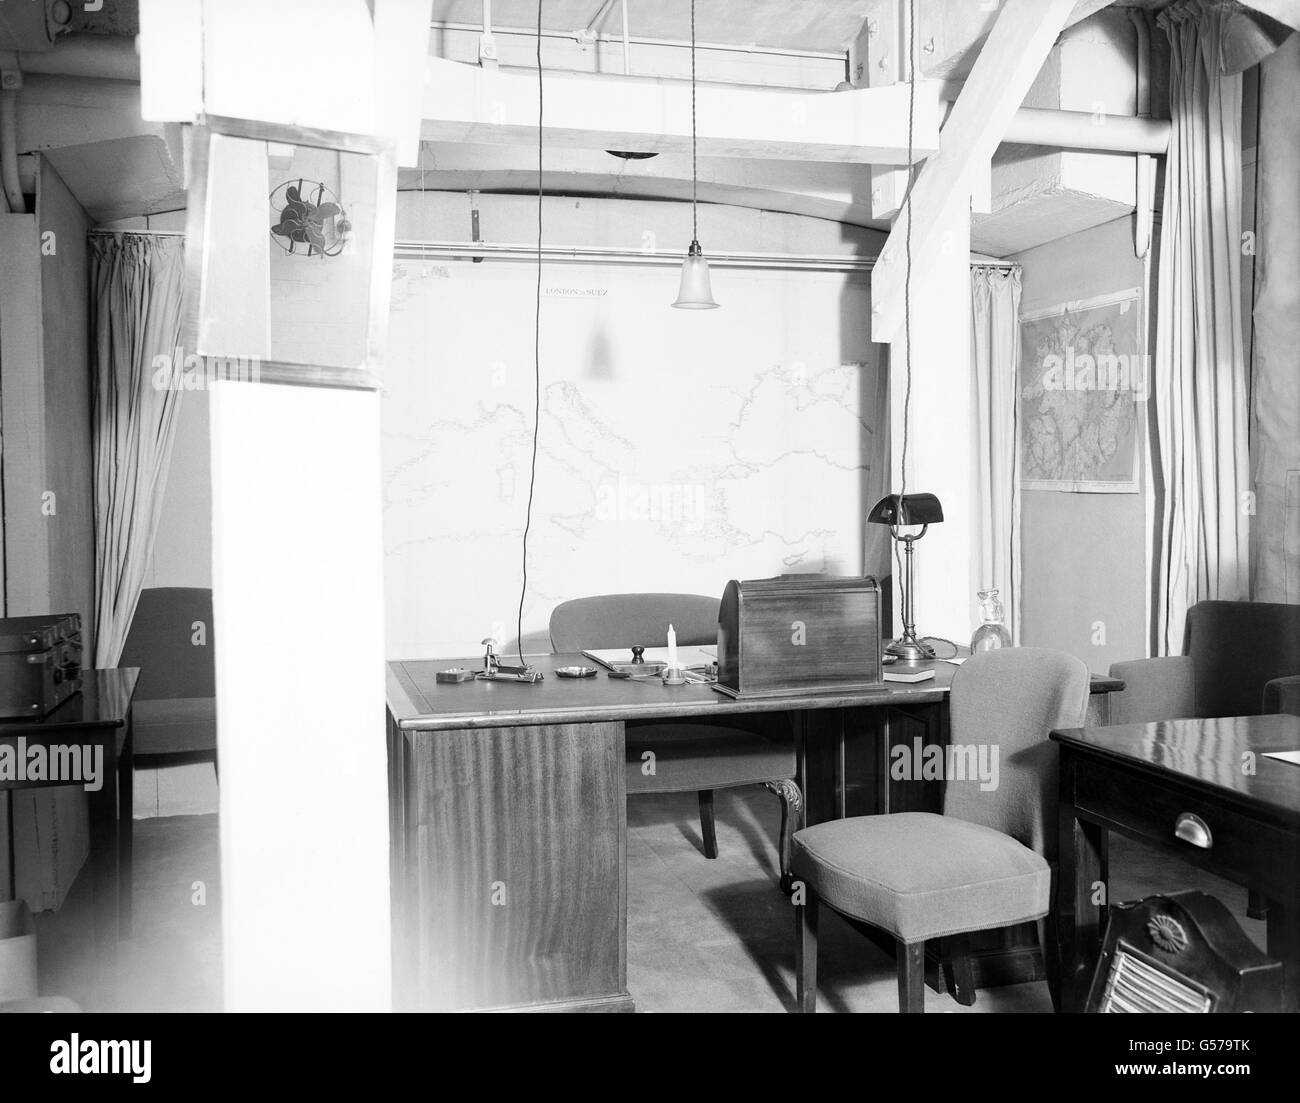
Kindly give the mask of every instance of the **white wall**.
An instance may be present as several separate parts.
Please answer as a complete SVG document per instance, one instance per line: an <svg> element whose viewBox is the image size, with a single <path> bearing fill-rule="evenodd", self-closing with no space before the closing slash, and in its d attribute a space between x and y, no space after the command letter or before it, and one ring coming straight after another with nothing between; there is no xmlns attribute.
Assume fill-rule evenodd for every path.
<svg viewBox="0 0 1300 1103"><path fill-rule="evenodd" d="M863 570L863 519L885 479L887 421L876 347L869 341L869 284L865 274L714 269L715 311L673 311L678 272L674 267L549 263L542 268L542 418L523 625L525 651L547 651L549 611L563 599L633 589L721 594L727 580L795 572L854 574ZM533 421L533 325L537 272L533 263L414 258L396 264L384 400L386 626L389 658L474 656L488 634L514 646ZM557 197L546 205L547 242L640 246L646 234L662 248L681 237L681 206ZM701 211L701 235L719 249L837 251L862 247L835 224L709 207ZM407 196L398 236L449 237L468 210L464 197ZM535 233L535 205L527 199L482 197L485 238L520 243Z"/></svg>

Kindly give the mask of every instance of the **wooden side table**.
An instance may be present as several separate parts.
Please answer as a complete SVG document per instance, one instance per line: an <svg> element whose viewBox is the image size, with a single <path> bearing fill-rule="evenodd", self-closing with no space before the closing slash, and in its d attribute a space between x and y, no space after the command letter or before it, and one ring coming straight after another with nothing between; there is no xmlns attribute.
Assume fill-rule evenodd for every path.
<svg viewBox="0 0 1300 1103"><path fill-rule="evenodd" d="M99 789L87 792L90 836L89 868L92 878L96 951L102 977L115 962L118 939L130 936L132 921L132 827L133 795L131 706L139 671L135 668L84 671L82 689L42 719L19 718L0 721L0 745L50 748L73 747L103 750ZM0 778L0 790L43 788L76 783L67 781ZM15 872L10 861L11 885L0 887L13 897ZM8 837L12 849L13 830L11 797Z"/></svg>

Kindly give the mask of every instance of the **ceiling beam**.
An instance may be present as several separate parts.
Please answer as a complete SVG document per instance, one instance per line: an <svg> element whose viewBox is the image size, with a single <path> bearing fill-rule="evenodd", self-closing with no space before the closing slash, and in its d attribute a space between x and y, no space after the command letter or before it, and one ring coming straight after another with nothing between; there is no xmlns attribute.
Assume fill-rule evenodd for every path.
<svg viewBox="0 0 1300 1103"><path fill-rule="evenodd" d="M699 155L880 164L905 164L908 150L908 86L820 93L701 84L696 95ZM544 76L544 143L551 147L669 153L691 152L691 91L689 82L549 73ZM422 137L427 140L504 144L537 143L538 93L536 76L493 71L430 57L423 107ZM918 96L913 161L918 161L938 150L938 94Z"/></svg>
<svg viewBox="0 0 1300 1103"><path fill-rule="evenodd" d="M974 174L986 167L1073 8L1075 0L1007 0L942 131L940 151L922 166L908 200L894 224L872 278L872 341L893 341L901 322L907 262L905 248L910 226L911 256L921 262L942 245L936 239L952 208L959 205L967 218Z"/></svg>

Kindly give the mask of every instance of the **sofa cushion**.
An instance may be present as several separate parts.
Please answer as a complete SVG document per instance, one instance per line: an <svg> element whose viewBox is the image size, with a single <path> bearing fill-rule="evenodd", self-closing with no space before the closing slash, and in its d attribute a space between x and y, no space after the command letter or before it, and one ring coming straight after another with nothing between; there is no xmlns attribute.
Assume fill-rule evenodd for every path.
<svg viewBox="0 0 1300 1103"><path fill-rule="evenodd" d="M962 932L1001 927L1042 917L1050 908L1051 867L1043 857L1001 832L953 817L927 813L899 813L829 821L799 831L793 836L791 866L794 878L804 881L818 898L843 913L889 932L909 944Z"/></svg>

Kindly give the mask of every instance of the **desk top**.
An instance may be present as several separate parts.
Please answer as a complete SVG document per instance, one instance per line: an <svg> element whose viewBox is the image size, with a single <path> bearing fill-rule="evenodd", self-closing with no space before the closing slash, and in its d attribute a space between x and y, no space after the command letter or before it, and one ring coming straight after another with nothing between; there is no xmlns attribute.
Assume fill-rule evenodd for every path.
<svg viewBox="0 0 1300 1103"><path fill-rule="evenodd" d="M543 682L532 684L478 680L455 684L436 684L435 672L454 666L480 669L483 658L393 662L388 664L389 710L405 730L440 730L503 726L718 716L731 714L874 705L884 703L925 703L944 699L956 667L936 660L910 667L935 667L935 679L919 683L886 683L880 687L793 696L733 699L704 684L665 686L656 680L639 681L608 678L603 668L591 679L562 679L554 672L558 666L595 665L580 654L525 656L531 665L545 674Z"/></svg>
<svg viewBox="0 0 1300 1103"><path fill-rule="evenodd" d="M1069 747L1145 771L1168 775L1207 789L1222 790L1300 819L1300 766L1264 757L1265 752L1300 750L1300 717L1285 714L1228 718L1171 720L1152 723L1053 731L1051 738ZM1253 774L1243 769L1246 753L1252 754Z"/></svg>
<svg viewBox="0 0 1300 1103"><path fill-rule="evenodd" d="M23 717L0 719L0 738L22 735L43 734L55 735L62 728L117 728L125 725L139 674L139 668L123 668L82 670L82 689L42 718Z"/></svg>
<svg viewBox="0 0 1300 1103"><path fill-rule="evenodd" d="M889 669L934 668L936 678L920 683L887 682L878 687L797 695L734 699L700 683L667 688L657 681L611 680L602 668L593 679L563 679L554 673L557 666L594 665L580 654L550 654L525 657L545 678L536 684L476 680L457 684L437 684L435 672L452 667L480 669L483 657L389 662L387 676L389 710L402 729L431 731L504 726L686 718L797 710L933 703L946 698L957 666L938 660L897 666ZM1094 678L1094 693L1123 688L1123 682Z"/></svg>

